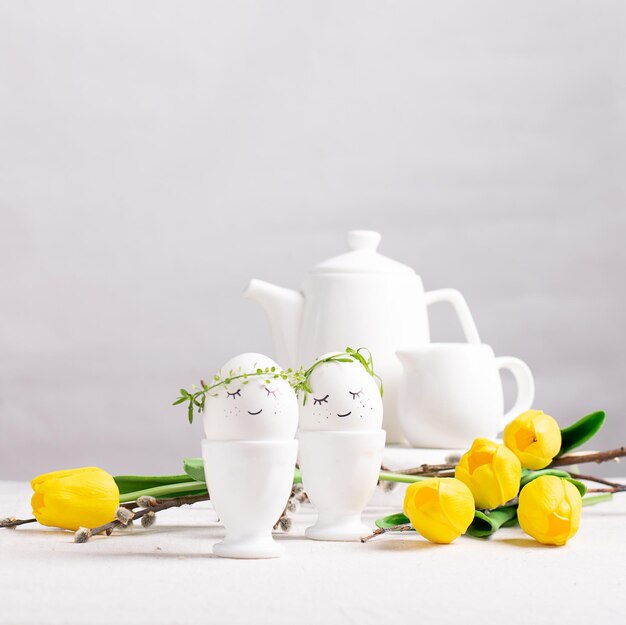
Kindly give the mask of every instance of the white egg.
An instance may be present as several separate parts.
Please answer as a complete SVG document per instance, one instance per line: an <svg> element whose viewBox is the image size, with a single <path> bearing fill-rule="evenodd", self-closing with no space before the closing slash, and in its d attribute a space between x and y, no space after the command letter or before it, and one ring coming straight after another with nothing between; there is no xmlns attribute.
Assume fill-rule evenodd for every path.
<svg viewBox="0 0 626 625"><path fill-rule="evenodd" d="M233 372L232 377L246 373L250 374L260 369L276 369L267 374L234 380L226 386L222 385L207 394L203 419L206 438L210 440L284 440L294 438L298 421L298 402L294 391L287 381L273 376L282 370L275 362L266 356L254 353L247 353L232 358L220 369L222 378L229 376L229 371Z"/></svg>
<svg viewBox="0 0 626 625"><path fill-rule="evenodd" d="M382 427L383 413L382 399L376 381L359 362L330 362L319 365L312 373L309 380L309 385L312 391L306 397L306 404L301 397L299 404L299 427L303 430L377 430Z"/></svg>

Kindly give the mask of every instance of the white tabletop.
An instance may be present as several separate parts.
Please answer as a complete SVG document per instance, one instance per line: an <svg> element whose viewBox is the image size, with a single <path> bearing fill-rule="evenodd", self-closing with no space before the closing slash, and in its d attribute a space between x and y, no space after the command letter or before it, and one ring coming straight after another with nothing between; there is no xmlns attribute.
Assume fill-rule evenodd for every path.
<svg viewBox="0 0 626 625"><path fill-rule="evenodd" d="M74 544L72 533L52 530L33 524L13 530L0 529L0 623L8 625L53 623L86 624L268 623L273 625L310 623L389 624L486 623L488 619L502 619L503 624L558 622L567 624L624 623L626 580L626 493L616 495L613 501L584 509L580 532L565 548L545 548L524 535L519 528L503 529L488 541L462 537L449 546L433 545L413 533L379 538L366 543L322 543L304 539L302 530L316 518L310 506L295 515L293 531L276 536L286 547L286 556L276 560L236 561L213 557L210 548L224 533L208 503L160 512L155 526L93 539L87 544ZM29 517L30 488L24 483L0 482L0 516ZM366 522L398 510L371 507L365 514Z"/></svg>

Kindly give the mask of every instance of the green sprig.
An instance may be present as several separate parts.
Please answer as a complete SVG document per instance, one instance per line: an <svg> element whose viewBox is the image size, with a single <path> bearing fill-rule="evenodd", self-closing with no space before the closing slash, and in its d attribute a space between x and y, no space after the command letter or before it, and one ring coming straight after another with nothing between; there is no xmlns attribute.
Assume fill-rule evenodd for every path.
<svg viewBox="0 0 626 625"><path fill-rule="evenodd" d="M340 353L331 355L317 361L306 370L303 366L296 370L290 368L284 371L274 367L258 368L250 372L243 372L240 367L238 371L230 370L225 377L221 371L214 375L211 384L207 384L204 380L199 381L201 388L197 389L193 384L191 392L181 387L179 396L171 405L179 405L187 402L187 411L189 423L193 423L194 412L199 414L203 412L207 395L217 396L217 393L210 392L222 386L226 388L234 381L243 380L242 385L249 384L251 378L262 378L267 385L274 379L281 379L287 381L299 397L303 396L303 405L306 404L307 396L312 392L309 382L312 374L320 365L332 362L359 362L371 376L377 380L381 396L383 395L383 384L381 378L374 371L372 354L365 348L354 349L348 346L345 351Z"/></svg>

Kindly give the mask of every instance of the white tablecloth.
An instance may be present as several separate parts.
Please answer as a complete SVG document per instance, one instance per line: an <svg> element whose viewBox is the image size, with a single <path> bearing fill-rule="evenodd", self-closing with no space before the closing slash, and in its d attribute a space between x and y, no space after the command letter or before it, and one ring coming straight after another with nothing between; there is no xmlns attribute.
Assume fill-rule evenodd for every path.
<svg viewBox="0 0 626 625"><path fill-rule="evenodd" d="M321 543L304 539L302 530L316 518L309 506L295 515L292 533L276 535L286 548L286 556L276 560L236 561L211 556L211 546L224 534L209 503L160 512L155 526L92 539L88 544L74 544L72 533L45 529L35 524L12 530L0 529L0 624L99 624L260 623L293 625L310 623L389 624L485 623L494 618L508 624L562 623L566 625L626 622L626 493L616 495L613 501L584 509L580 532L565 548L545 548L524 535L519 528L504 529L487 541L462 537L450 546L433 545L414 534L387 536L365 543ZM30 488L25 483L0 482L0 516L29 517ZM364 516L367 522L396 510L369 508Z"/></svg>

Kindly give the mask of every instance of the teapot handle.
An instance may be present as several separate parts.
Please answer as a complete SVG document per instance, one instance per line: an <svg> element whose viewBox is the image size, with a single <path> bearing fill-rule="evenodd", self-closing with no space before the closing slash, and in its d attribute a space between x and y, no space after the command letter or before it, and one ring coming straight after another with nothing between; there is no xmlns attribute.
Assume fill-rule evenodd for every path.
<svg viewBox="0 0 626 625"><path fill-rule="evenodd" d="M464 297L458 290L450 288L445 288L424 293L426 306L440 302L447 302L451 304L455 310L468 343L477 344L481 342L475 323L470 310Z"/></svg>
<svg viewBox="0 0 626 625"><path fill-rule="evenodd" d="M499 426L499 431L503 431L508 422L531 408L534 400L535 391L534 378L530 369L526 363L518 358L507 356L495 358L497 370L505 369L509 370L513 375L515 379L517 387L517 396L513 406L503 417Z"/></svg>

